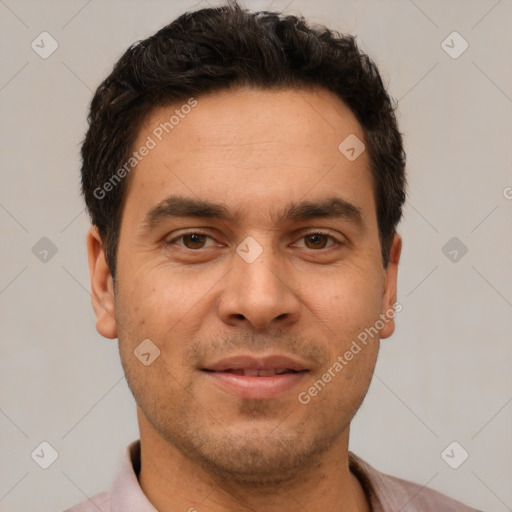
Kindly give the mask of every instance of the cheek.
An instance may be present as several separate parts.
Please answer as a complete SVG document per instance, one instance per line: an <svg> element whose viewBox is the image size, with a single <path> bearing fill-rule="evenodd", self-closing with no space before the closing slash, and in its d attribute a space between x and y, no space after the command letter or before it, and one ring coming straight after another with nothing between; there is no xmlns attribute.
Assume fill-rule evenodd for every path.
<svg viewBox="0 0 512 512"><path fill-rule="evenodd" d="M375 365L379 348L379 334L373 329L381 312L382 298L378 279L365 278L352 274L352 278L333 281L325 288L323 293L316 293L315 298L310 298L310 306L315 301L317 308L312 316L314 322L318 324L318 338L324 337L329 354L329 362L319 376L322 381L328 381L332 394L332 400L340 405L348 400L356 402L364 396L371 379Z"/></svg>
<svg viewBox="0 0 512 512"><path fill-rule="evenodd" d="M125 279L124 294L124 303L131 314L130 321L147 327L155 336L165 332L170 329L190 312L201 296L201 286L197 279L184 279L180 275L156 269L146 271L143 267L129 281Z"/></svg>
<svg viewBox="0 0 512 512"><path fill-rule="evenodd" d="M119 291L116 297L116 321L123 327L118 330L120 359L130 388L138 403L145 410L159 410L158 404L161 399L165 401L187 384L186 375L176 371L176 363L181 360L179 356L182 348L176 341L182 337L175 334L183 326L179 321L182 315L180 310L162 300L162 296L156 287L145 287L141 285Z"/></svg>
<svg viewBox="0 0 512 512"><path fill-rule="evenodd" d="M354 272L337 278L333 276L329 279L324 280L323 285L316 287L314 292L310 296L307 304L315 307L315 311L336 336L344 340L349 336L356 335L367 327L374 324L378 318L382 308L382 282L377 275L372 275L367 269L366 272Z"/></svg>
<svg viewBox="0 0 512 512"><path fill-rule="evenodd" d="M160 382L167 378L167 384L184 386L189 378L189 369L182 366L183 353L189 343L193 342L197 337L207 312L205 308L212 308L205 293L213 286L201 279L181 273L172 273L163 269L152 269L145 272L139 272L123 287L119 294L119 323L123 325L123 335L119 335L120 345L124 346L126 366L131 366L134 380L141 382L147 378L152 381L145 384L149 386L156 379ZM139 362L133 358L133 352L142 341L148 339L157 347L158 360L148 368L159 365L164 373L160 374L154 371L149 372L139 366Z"/></svg>

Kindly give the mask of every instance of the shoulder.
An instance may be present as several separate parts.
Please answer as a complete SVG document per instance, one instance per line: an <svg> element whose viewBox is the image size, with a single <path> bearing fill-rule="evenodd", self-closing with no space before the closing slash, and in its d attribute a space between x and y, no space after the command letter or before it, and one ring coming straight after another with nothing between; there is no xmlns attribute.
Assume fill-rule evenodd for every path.
<svg viewBox="0 0 512 512"><path fill-rule="evenodd" d="M98 512L99 509L103 512L111 512L111 507L110 490L104 491L65 510L64 512Z"/></svg>
<svg viewBox="0 0 512 512"><path fill-rule="evenodd" d="M441 509L445 512L477 512L475 508L470 507L439 492L424 486L412 482L388 475L382 474L381 480L383 487L387 490L388 496L381 498L388 502L388 506L394 506L399 503L401 508L407 506L408 512L437 512Z"/></svg>
<svg viewBox="0 0 512 512"><path fill-rule="evenodd" d="M425 486L415 483L380 472L352 453L350 453L350 469L360 481L372 505L372 509L376 512L392 512L403 509L409 512L438 512L442 510L446 512L480 512L475 509Z"/></svg>

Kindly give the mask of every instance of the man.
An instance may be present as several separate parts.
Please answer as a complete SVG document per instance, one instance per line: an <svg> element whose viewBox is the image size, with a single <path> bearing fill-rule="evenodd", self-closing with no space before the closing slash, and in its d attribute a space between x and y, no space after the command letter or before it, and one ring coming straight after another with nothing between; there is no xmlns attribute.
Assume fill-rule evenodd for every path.
<svg viewBox="0 0 512 512"><path fill-rule="evenodd" d="M311 511L471 511L469 507L415 484L384 475L348 451L350 423L365 397L375 366L380 339L392 336L397 302L397 274L402 240L396 231L405 198L405 156L392 105L374 63L357 49L354 39L320 27L310 28L304 19L267 12L252 13L234 4L185 14L149 38L130 47L92 98L88 130L82 149L82 186L92 223L87 239L93 303L100 335L118 339L122 364L137 405L140 439L129 446L112 488L68 510L77 511Z"/></svg>

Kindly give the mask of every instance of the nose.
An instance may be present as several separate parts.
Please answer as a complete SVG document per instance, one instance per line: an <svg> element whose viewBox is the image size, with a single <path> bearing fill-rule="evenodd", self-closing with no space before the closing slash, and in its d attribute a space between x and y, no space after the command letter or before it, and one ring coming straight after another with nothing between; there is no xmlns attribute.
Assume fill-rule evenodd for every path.
<svg viewBox="0 0 512 512"><path fill-rule="evenodd" d="M224 278L222 291L218 304L218 313L222 321L231 326L250 328L255 331L264 331L271 329L289 327L299 320L301 308L301 303L294 292L295 288L293 275L283 270L283 266L271 256L266 255L272 251L264 251L255 261L249 263L235 253L233 260L233 267Z"/></svg>

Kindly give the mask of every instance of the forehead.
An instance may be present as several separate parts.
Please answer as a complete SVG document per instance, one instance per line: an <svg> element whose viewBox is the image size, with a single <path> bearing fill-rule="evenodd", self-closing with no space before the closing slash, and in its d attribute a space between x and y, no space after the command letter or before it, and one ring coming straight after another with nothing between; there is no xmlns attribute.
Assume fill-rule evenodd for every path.
<svg viewBox="0 0 512 512"><path fill-rule="evenodd" d="M349 160L339 147L345 139L364 142L363 130L349 108L334 94L322 89L312 90L265 90L249 88L240 88L190 99L165 107L155 109L143 122L134 145L135 152L144 146L152 147L137 164L131 175L125 203L125 209L136 208L141 215L171 194L200 199L209 199L229 205L241 216L246 211L255 220L266 216L274 219L282 209L282 205L305 199L313 200L335 195L345 198L363 209L374 209L373 184L366 150L355 160Z"/></svg>

